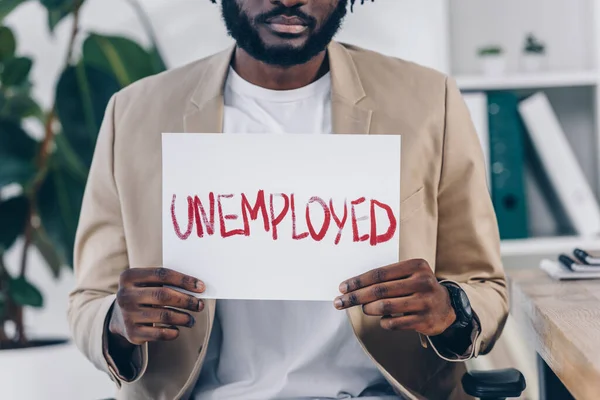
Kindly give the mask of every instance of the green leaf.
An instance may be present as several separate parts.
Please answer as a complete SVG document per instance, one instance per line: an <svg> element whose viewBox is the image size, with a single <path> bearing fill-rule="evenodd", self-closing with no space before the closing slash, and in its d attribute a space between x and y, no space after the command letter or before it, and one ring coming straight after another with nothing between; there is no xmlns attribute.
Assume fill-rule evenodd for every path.
<svg viewBox="0 0 600 400"><path fill-rule="evenodd" d="M139 45L133 41L122 37L106 36L96 34L92 34L85 41L83 47L83 59L86 64L96 67L114 76L122 87L124 87L138 80L151 75L155 72L151 55Z"/></svg>
<svg viewBox="0 0 600 400"><path fill-rule="evenodd" d="M22 196L14 197L0 203L0 219L1 223L0 236L0 253L4 250L9 249L14 243L18 237L24 233L24 231L29 213L29 202L26 197Z"/></svg>
<svg viewBox="0 0 600 400"><path fill-rule="evenodd" d="M22 57L15 57L5 61L4 68L0 76L0 80L3 86L15 86L23 84L27 79L33 64L33 62L30 58Z"/></svg>
<svg viewBox="0 0 600 400"><path fill-rule="evenodd" d="M17 183L24 185L32 179L36 171L34 163L37 149L37 143L25 133L17 123L6 119L0 119L0 188L11 183Z"/></svg>
<svg viewBox="0 0 600 400"><path fill-rule="evenodd" d="M151 49L150 53L153 67L155 75L156 74L165 71L166 71L167 68L163 58L158 49L158 48L155 47Z"/></svg>
<svg viewBox="0 0 600 400"><path fill-rule="evenodd" d="M53 32L56 27L61 21L75 10L84 0L40 0L41 4L47 9L48 13L48 25L51 32Z"/></svg>
<svg viewBox="0 0 600 400"><path fill-rule="evenodd" d="M0 293L0 324L4 318L6 313L6 303L4 297L4 295L1 291Z"/></svg>
<svg viewBox="0 0 600 400"><path fill-rule="evenodd" d="M18 93L6 99L5 100L4 107L0 106L0 117L2 117L18 121L28 117L34 117L43 118L43 112L40 107L28 94L22 93Z"/></svg>
<svg viewBox="0 0 600 400"><path fill-rule="evenodd" d="M11 29L4 26L0 26L0 61L2 61L13 57L15 53L16 49L16 41L13 33ZM0 11L2 6L0 4ZM0 0L1 2L6 0Z"/></svg>
<svg viewBox="0 0 600 400"><path fill-rule="evenodd" d="M66 261L63 260L55 248L54 245L43 228L34 229L32 243L38 250L48 265L54 277L57 278L60 276L60 271L62 266Z"/></svg>
<svg viewBox="0 0 600 400"><path fill-rule="evenodd" d="M2 111L7 102L4 91L0 89L0 116L2 116Z"/></svg>
<svg viewBox="0 0 600 400"><path fill-rule="evenodd" d="M50 9L60 8L61 7L65 4L73 4L73 0L40 0L41 4L47 8Z"/></svg>
<svg viewBox="0 0 600 400"><path fill-rule="evenodd" d="M0 162L0 188L9 185L7 184L17 183L24 186L33 179L36 171L32 163L27 163L21 160L9 159L2 159Z"/></svg>
<svg viewBox="0 0 600 400"><path fill-rule="evenodd" d="M23 3L27 1L28 0L0 0L0 22L17 7Z"/></svg>
<svg viewBox="0 0 600 400"><path fill-rule="evenodd" d="M33 85L30 80L26 80L20 84L15 86L10 87L7 91L9 96L25 94L26 95L31 95L32 89L33 89Z"/></svg>
<svg viewBox="0 0 600 400"><path fill-rule="evenodd" d="M55 10L48 10L48 24L49 30L53 33L57 25L67 16L71 13L71 10L53 9Z"/></svg>
<svg viewBox="0 0 600 400"><path fill-rule="evenodd" d="M80 63L76 66L69 66L62 74L57 85L56 98L57 114L62 126L62 130L74 151L79 155L84 165L89 168L92 158L98 134L108 102L113 94L121 89L114 77L94 67Z"/></svg>
<svg viewBox="0 0 600 400"><path fill-rule="evenodd" d="M35 308L39 308L43 307L43 297L40 291L23 277L18 277L20 278L12 279L9 283L9 288L8 293L10 297L17 305L34 307Z"/></svg>
<svg viewBox="0 0 600 400"><path fill-rule="evenodd" d="M56 154L56 159L60 169L63 169L76 178L86 182L89 170L83 163L78 155L74 151L64 134L55 134Z"/></svg>
<svg viewBox="0 0 600 400"><path fill-rule="evenodd" d="M73 176L67 171L56 167L54 162L52 167L38 194L38 208L43 226L55 248L59 252L60 256L67 264L72 266L73 260L73 250L79 215L85 187L85 181Z"/></svg>

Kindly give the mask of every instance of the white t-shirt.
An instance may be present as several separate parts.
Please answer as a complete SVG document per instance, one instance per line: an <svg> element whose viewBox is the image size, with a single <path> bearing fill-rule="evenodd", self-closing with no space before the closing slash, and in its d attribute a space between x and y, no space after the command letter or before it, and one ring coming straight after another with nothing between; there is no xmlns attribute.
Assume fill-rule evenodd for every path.
<svg viewBox="0 0 600 400"><path fill-rule="evenodd" d="M398 399L381 374L359 345L345 312L334 309L333 301L327 302L256 301L218 300L214 328L210 339L205 363L195 390L195 399L260 400L283 399L345 399L358 397L371 400ZM225 89L224 134L264 133L277 134L328 134L332 132L331 113L331 83L329 73L310 85L295 90L275 91L256 86L246 81L230 69ZM248 260L249 267L260 260Z"/></svg>

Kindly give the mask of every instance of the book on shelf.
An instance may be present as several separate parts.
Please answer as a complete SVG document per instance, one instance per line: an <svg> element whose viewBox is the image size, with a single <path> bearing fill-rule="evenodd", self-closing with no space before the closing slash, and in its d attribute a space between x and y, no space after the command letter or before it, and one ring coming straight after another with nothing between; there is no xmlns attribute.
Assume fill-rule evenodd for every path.
<svg viewBox="0 0 600 400"><path fill-rule="evenodd" d="M491 92L487 94L488 102L488 116L492 199L497 216L501 239L523 239L529 237L528 199L526 195L525 176L525 137L526 133L518 111L519 99L513 92Z"/></svg>
<svg viewBox="0 0 600 400"><path fill-rule="evenodd" d="M587 180L576 156L568 141L565 133L555 112L546 94L541 91L519 102L519 110L536 153L543 167L544 172L552 186L554 192L573 227L580 236L587 237L600 235L600 206Z"/></svg>
<svg viewBox="0 0 600 400"><path fill-rule="evenodd" d="M497 217L501 239L522 239L528 237L528 221L524 177L524 167L525 161L523 141L524 132L523 125L518 113L518 98L510 92L473 92L462 94L470 112L473 123L480 140L486 165L488 186Z"/></svg>

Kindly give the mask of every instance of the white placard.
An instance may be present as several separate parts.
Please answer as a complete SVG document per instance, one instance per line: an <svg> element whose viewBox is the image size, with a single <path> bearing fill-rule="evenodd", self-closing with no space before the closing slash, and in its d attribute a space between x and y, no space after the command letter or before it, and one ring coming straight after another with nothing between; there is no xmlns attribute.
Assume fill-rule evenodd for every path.
<svg viewBox="0 0 600 400"><path fill-rule="evenodd" d="M243 135L167 133L162 137L163 187L163 266L197 277L207 284L205 298L332 301L339 294L338 285L347 278L399 261L400 181L401 139L395 135L279 135L262 134Z"/></svg>

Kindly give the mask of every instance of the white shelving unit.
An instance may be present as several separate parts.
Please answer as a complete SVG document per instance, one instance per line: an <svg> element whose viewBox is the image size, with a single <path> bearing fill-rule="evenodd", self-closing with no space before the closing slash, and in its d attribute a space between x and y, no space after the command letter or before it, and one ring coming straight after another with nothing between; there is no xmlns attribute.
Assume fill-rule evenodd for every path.
<svg viewBox="0 0 600 400"><path fill-rule="evenodd" d="M515 74L499 77L489 77L477 75L459 75L455 77L459 86L463 90L479 90L533 89L562 88L560 87L577 87L596 86L599 80L599 76L597 72L593 71L569 72L546 72L538 74Z"/></svg>
<svg viewBox="0 0 600 400"><path fill-rule="evenodd" d="M535 238L519 240L504 240L501 247L502 253L505 257L516 257L542 255L561 253L570 253L575 247L582 247L591 251L600 251L600 241L596 238L590 238L571 236L566 236L562 237L557 237Z"/></svg>
<svg viewBox="0 0 600 400"><path fill-rule="evenodd" d="M505 0L501 2L483 2L479 0L448 0L449 36L448 69L463 91L517 90L526 93L541 91L547 92L574 149L598 198L600 199L600 2L593 0L529 0L525 2L518 0ZM600 251L600 238L588 238L569 236L569 232L551 231L545 221L558 212L545 203L542 196L537 194L532 198L533 220L532 238L520 240L506 240L502 242L502 253L508 264L520 267L535 267L538 260L580 247ZM538 73L522 73L520 67L520 54L526 35L531 32L546 43L548 50L547 68ZM505 75L497 77L485 76L479 72L477 49L488 44L499 44L507 50L509 68ZM546 208L545 213L540 213L539 208Z"/></svg>

